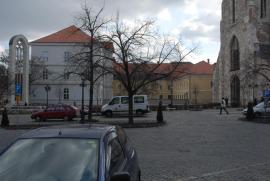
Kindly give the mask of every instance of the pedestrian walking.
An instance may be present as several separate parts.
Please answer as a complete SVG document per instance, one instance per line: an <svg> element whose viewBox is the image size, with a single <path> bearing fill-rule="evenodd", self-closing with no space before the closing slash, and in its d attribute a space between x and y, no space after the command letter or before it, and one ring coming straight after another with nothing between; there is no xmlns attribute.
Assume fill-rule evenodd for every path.
<svg viewBox="0 0 270 181"><path fill-rule="evenodd" d="M220 104L220 116L222 114L222 110L224 110L228 115L229 113L226 108L226 102L224 98L225 97L223 97Z"/></svg>

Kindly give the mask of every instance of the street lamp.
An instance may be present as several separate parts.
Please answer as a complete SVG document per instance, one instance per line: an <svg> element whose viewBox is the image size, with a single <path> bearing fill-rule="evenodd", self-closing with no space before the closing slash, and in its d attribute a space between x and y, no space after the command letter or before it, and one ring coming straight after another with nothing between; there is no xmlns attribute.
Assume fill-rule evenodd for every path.
<svg viewBox="0 0 270 181"><path fill-rule="evenodd" d="M46 105L48 108L48 93L51 89L52 88L48 85L47 85L43 88L45 88L46 94Z"/></svg>
<svg viewBox="0 0 270 181"><path fill-rule="evenodd" d="M80 123L83 124L84 124L85 119L84 110L84 88L86 85L85 84L85 80L86 79L82 78L82 83L80 85L82 88L82 93L81 108L81 118Z"/></svg>
<svg viewBox="0 0 270 181"><path fill-rule="evenodd" d="M258 85L254 83L251 84L247 86L250 88L252 88L252 92L253 100L253 102L255 97L254 94L255 91L253 90L258 87Z"/></svg>

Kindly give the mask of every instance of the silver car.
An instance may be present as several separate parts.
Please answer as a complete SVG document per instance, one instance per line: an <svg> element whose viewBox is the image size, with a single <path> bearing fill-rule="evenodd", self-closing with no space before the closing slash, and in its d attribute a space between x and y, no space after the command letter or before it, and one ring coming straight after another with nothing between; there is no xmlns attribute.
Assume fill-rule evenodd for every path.
<svg viewBox="0 0 270 181"><path fill-rule="evenodd" d="M262 102L253 107L254 112L255 116L255 117L259 117L263 116L267 117L270 116L270 100L267 105L266 103L265 105L265 102ZM247 108L243 110L242 112L245 116L247 114Z"/></svg>

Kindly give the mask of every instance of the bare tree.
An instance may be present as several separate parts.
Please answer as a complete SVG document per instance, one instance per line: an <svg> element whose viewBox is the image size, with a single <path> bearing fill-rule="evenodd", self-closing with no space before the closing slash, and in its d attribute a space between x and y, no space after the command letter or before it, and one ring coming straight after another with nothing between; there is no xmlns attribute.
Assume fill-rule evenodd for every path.
<svg viewBox="0 0 270 181"><path fill-rule="evenodd" d="M89 96L90 96L89 100L88 121L92 121L93 103L94 85L101 77L105 75L104 69L101 68L108 65L106 63L103 55L108 53L107 50L113 48L112 44L107 42L103 41L101 32L106 29L106 25L110 22L110 20L106 20L102 18L103 7L97 13L92 9L86 7L86 5L83 9L83 13L78 19L80 25L80 29L84 30L90 37L89 42L84 44L81 49L70 58L67 64L66 71L69 74L73 74L78 75L82 79L88 81L90 85L89 92Z"/></svg>
<svg viewBox="0 0 270 181"><path fill-rule="evenodd" d="M135 22L133 27L119 21L119 17L117 19L110 28L110 33L106 37L106 41L114 43L114 52L115 58L111 59L114 65L113 69L108 72L112 73L122 84L128 93L129 99L129 123L134 125L133 114L133 96L142 88L158 80L164 79L172 75L180 64L185 58L197 48L193 48L190 50L184 50L181 46L181 42L174 40L172 40L168 37L160 36L155 30L154 21ZM171 63L165 69L160 66L165 63Z"/></svg>

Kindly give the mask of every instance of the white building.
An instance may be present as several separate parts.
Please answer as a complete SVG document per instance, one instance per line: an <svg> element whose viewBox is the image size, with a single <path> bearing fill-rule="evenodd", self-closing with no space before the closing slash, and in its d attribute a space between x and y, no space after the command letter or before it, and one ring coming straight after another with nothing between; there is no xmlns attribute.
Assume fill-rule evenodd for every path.
<svg viewBox="0 0 270 181"><path fill-rule="evenodd" d="M59 103L80 105L82 98L82 81L80 77L73 74L69 75L65 75L67 62L71 56L76 54L84 48L86 43L91 42L91 37L89 36L80 29L74 26L69 27L47 36L36 40L30 43L31 49L31 59L38 59L45 63L41 72L40 78L30 83L30 98L29 102L32 104L46 104L47 100L47 95L46 86L50 87L48 94L48 104L54 104ZM113 75L105 75L100 78L95 85L94 90L94 105L100 105L112 97L112 85ZM87 106L89 99L89 82L86 80L86 86L84 89L84 95L85 103ZM102 50L112 56L112 53L105 50ZM110 61L108 61L108 65L110 65Z"/></svg>

